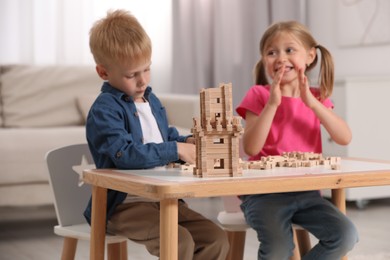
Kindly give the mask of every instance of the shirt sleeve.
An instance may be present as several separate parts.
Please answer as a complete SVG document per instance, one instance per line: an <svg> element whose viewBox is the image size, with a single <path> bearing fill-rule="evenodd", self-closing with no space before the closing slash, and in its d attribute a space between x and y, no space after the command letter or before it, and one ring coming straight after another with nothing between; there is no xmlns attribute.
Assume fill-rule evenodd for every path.
<svg viewBox="0 0 390 260"><path fill-rule="evenodd" d="M334 105L330 98L327 98L322 102L325 107L332 109L334 108Z"/></svg>
<svg viewBox="0 0 390 260"><path fill-rule="evenodd" d="M187 142L186 141L186 139L193 135L181 136L178 131L175 127L172 126L168 128L168 141Z"/></svg>
<svg viewBox="0 0 390 260"><path fill-rule="evenodd" d="M325 100L321 101L321 102L324 106L328 108L333 109L334 107L333 103L330 98L326 98ZM310 89L313 95L318 99L319 99L320 95L320 91L318 87L310 87Z"/></svg>
<svg viewBox="0 0 390 260"><path fill-rule="evenodd" d="M263 109L269 97L269 91L267 87L265 86L255 85L250 88L244 97L240 104L236 109L237 114L241 116L241 117L245 119L247 111L251 111L257 115L259 115Z"/></svg>

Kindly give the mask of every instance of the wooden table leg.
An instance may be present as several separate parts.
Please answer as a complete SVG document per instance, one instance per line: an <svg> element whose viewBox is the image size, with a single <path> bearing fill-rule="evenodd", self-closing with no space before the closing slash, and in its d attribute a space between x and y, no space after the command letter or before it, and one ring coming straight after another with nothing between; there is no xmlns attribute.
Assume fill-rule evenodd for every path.
<svg viewBox="0 0 390 260"><path fill-rule="evenodd" d="M92 186L92 205L91 228L90 254L90 260L104 260L105 238L106 229L105 231L106 224L107 190L108 189L96 186Z"/></svg>
<svg viewBox="0 0 390 260"><path fill-rule="evenodd" d="M178 199L165 199L160 201L160 260L178 260Z"/></svg>
<svg viewBox="0 0 390 260"><path fill-rule="evenodd" d="M335 206L340 209L340 211L346 214L346 202L345 193L345 189L341 188L342 189L332 189L332 201ZM341 259L343 260L347 260L348 259L347 256L345 256Z"/></svg>
<svg viewBox="0 0 390 260"><path fill-rule="evenodd" d="M340 209L340 211L346 214L346 205L345 190L343 189L333 189L332 192L332 201L335 206Z"/></svg>

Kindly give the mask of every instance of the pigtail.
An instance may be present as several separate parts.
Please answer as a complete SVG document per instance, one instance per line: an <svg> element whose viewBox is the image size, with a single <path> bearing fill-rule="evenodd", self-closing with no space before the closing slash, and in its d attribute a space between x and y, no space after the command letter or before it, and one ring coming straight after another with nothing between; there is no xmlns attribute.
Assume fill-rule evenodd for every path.
<svg viewBox="0 0 390 260"><path fill-rule="evenodd" d="M321 54L321 62L319 75L320 95L321 100L323 100L327 98L332 95L334 84L334 66L333 59L329 51L324 47L320 45L315 46L320 50Z"/></svg>
<svg viewBox="0 0 390 260"><path fill-rule="evenodd" d="M264 65L262 59L260 59L255 66L254 70L255 84L258 85L267 85L269 84L268 81L265 71Z"/></svg>

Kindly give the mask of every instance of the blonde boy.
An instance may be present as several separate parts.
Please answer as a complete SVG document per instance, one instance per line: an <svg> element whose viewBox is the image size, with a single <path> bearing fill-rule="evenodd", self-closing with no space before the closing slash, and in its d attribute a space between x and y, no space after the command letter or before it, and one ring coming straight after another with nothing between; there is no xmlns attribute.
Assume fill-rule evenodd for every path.
<svg viewBox="0 0 390 260"><path fill-rule="evenodd" d="M99 95L90 109L86 125L87 140L97 168L142 169L165 165L178 160L193 163L195 159L195 149L193 137L180 136L175 127L169 127L165 110L149 85L152 49L150 39L135 17L123 10L108 12L106 17L96 22L90 32L90 48L96 63L96 70L98 74L104 81ZM107 231L125 236L134 241L145 245L150 254L159 256L159 202L112 190L108 190L107 201ZM225 233L216 224L190 209L182 200L179 204L179 249L178 256L180 260L205 259L211 260L216 259L221 260L226 258L229 246ZM89 223L91 215L91 200L84 214Z"/></svg>

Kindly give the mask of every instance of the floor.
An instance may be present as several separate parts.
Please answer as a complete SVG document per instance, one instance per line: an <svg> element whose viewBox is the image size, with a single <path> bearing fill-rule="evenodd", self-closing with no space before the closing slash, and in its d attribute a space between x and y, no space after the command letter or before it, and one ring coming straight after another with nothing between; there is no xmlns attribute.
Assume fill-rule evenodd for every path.
<svg viewBox="0 0 390 260"><path fill-rule="evenodd" d="M60 259L60 255L62 247L62 238L53 234L53 226L57 224L53 207L44 207L16 208L4 207L0 209L0 260L47 260ZM354 249L349 255L349 260L383 260L390 259L390 199L372 200L364 209L358 209L354 202L348 202L347 207L348 215L358 228L360 236L360 241ZM207 217L216 220L216 215L223 208L220 198L190 199L188 201L191 207L201 212ZM244 260L255 260L258 248L258 244L255 233L250 229L247 234ZM141 246L132 242L128 242L129 259L146 260L158 259L149 255L145 249ZM81 260L89 259L89 243L86 241L79 241L76 258Z"/></svg>

